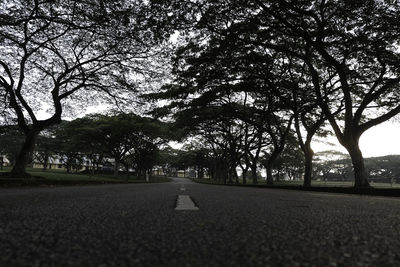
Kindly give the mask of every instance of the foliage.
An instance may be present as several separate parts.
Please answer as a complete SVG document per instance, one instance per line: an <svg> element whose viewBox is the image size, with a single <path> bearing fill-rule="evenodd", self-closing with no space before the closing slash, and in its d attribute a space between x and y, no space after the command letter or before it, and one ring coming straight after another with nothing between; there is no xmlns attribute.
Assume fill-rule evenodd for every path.
<svg viewBox="0 0 400 267"><path fill-rule="evenodd" d="M149 5L138 1L103 1L63 0L27 1L21 0L1 5L0 28L0 47L3 52L0 56L0 76L1 100L7 110L12 112L26 138L13 169L15 176L23 175L29 153L33 150L36 136L44 129L61 122L62 112L68 107L79 112L91 100L103 103L114 102L118 105L132 101L139 86L150 78L156 81L162 70L154 71L153 62L160 62L163 49L160 45L164 36L162 27L153 28L153 22L159 25L163 18L156 22L149 18ZM37 115L45 107L49 115L48 119L39 119ZM159 56L159 61L153 60Z"/></svg>
<svg viewBox="0 0 400 267"><path fill-rule="evenodd" d="M110 116L96 115L76 120L77 137L65 135L65 151L83 151L94 162L100 163L105 156L115 158L116 172L120 163L143 174L157 162L169 168L182 168L189 165L201 172L208 171L212 178L230 182L238 182L237 167L243 169L243 183L250 169L255 183L261 157L267 170L268 183L273 183L272 172L304 173L304 186L310 186L313 171L325 176L335 169L345 180L354 175L355 187L369 187L368 175L392 176L396 171L378 170L383 162L364 161L359 145L360 136L370 128L390 119L400 113L400 53L399 49L400 7L391 1L278 1L251 0L187 1L184 6L178 1L134 1L90 2L78 0L65 1L13 2L0 18L0 46L4 52L0 57L0 96L5 102L2 114L9 114L11 110L25 136L18 162L25 163L39 132L60 121L63 110L69 105L79 110L78 105L84 99L95 97L100 101L134 99L138 87L149 80L157 81L166 68L154 72L155 59L170 56L161 44L175 32L181 36L171 60L171 72L164 85L157 90L148 85L142 100L163 101L166 105L153 109L152 115L175 122L172 128L154 119L116 113ZM326 136L328 122L339 142L349 151L350 159L338 159L328 168L315 156L310 144L315 135ZM159 149L168 139L181 140L201 140L201 145L196 144L181 152L166 149L159 155ZM46 120L37 120L38 98L48 105L52 115ZM292 141L294 130L297 136L297 142ZM99 92L107 93L105 97L97 97ZM78 147L73 146L83 140L87 141ZM300 158L298 146L305 156ZM46 143L42 137L43 152Z"/></svg>
<svg viewBox="0 0 400 267"><path fill-rule="evenodd" d="M57 137L62 145L61 150L64 155L75 156L75 162L84 155L93 163L92 170L96 170L105 163L105 158L110 157L114 159L114 166L116 176L122 163L128 171L130 167L135 169L139 176L143 176L145 171L151 169L157 156L158 147L166 142L169 132L168 125L159 121L131 114L124 114L122 113L109 116L98 114L91 115L65 123L59 130Z"/></svg>
<svg viewBox="0 0 400 267"><path fill-rule="evenodd" d="M240 119L253 124L257 113L268 120L276 116L283 122L294 116L299 142L306 157L305 164L306 176L310 185L313 152L310 146L312 137L316 134L324 134L321 128L327 119L340 143L347 149L352 159L356 187L369 187L364 161L359 146L359 138L368 129L391 118L400 112L399 93L399 52L398 48L399 6L390 2L375 1L359 2L316 1L239 1L194 1L190 3L198 18L193 24L192 31L185 42L176 52L173 69L174 81L161 92L150 96L160 99L168 99L170 105L154 112L162 116L169 109L186 119L188 130L204 129L206 123L216 126L225 121L227 129L233 125L240 125ZM257 111L247 120L244 110L251 104ZM270 131L269 136L272 140L278 136L278 132ZM238 162L232 153L230 162L234 165ZM283 146L275 146L278 155L283 150ZM308 133L304 140L301 133L303 128ZM264 151L273 155L271 146ZM228 139L222 140L226 147L229 143ZM279 128L278 120L274 119L274 125ZM248 102L241 106L246 95ZM239 146L248 141L238 141ZM230 109L229 116L223 112ZM278 156L270 156L272 161ZM214 115L207 118L207 114Z"/></svg>
<svg viewBox="0 0 400 267"><path fill-rule="evenodd" d="M16 127L11 125L5 125L0 127L0 155L2 156L4 155L9 161L12 166L14 164L16 160L21 146L22 146L23 140L24 140L23 135L20 130Z"/></svg>

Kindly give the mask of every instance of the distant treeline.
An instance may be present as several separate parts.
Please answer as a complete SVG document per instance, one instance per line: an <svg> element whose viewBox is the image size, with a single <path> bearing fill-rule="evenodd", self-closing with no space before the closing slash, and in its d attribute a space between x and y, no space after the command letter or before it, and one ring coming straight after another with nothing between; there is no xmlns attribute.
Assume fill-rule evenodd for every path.
<svg viewBox="0 0 400 267"><path fill-rule="evenodd" d="M365 164L369 181L383 183L400 183L400 155L388 155L386 156L365 158ZM348 156L344 155L342 159L323 161L317 161L314 170L314 178L323 181L353 181L354 173L351 160Z"/></svg>

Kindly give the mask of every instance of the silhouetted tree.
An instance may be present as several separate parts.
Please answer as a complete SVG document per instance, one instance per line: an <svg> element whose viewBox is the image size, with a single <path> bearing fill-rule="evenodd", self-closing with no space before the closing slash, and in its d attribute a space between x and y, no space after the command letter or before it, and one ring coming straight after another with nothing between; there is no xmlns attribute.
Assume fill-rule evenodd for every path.
<svg viewBox="0 0 400 267"><path fill-rule="evenodd" d="M43 165L43 170L46 171L49 166L50 162L54 157L56 154L58 143L55 137L54 129L47 129L47 131L43 132L38 136L36 144L33 155L34 156L34 160L37 161ZM51 169L51 164L50 167Z"/></svg>
<svg viewBox="0 0 400 267"><path fill-rule="evenodd" d="M259 30L263 26L262 33L254 32L259 37L257 41L265 47L278 50L295 56L306 64L312 79L316 100L333 129L340 143L348 150L354 167L355 183L355 188L369 187L362 154L359 148L359 138L366 130L391 118L400 112L398 89L400 78L398 74L399 62L399 52L397 48L399 23L398 5L389 2L373 1L359 2L315 1L277 1L268 3L258 0L254 1L262 11L253 16L253 22ZM330 76L335 85L333 90L325 90L324 82ZM344 111L336 114L337 106L344 102Z"/></svg>
<svg viewBox="0 0 400 267"><path fill-rule="evenodd" d="M0 84L2 100L8 104L17 119L18 125L26 137L12 171L12 176L25 176L25 168L29 154L32 152L38 133L50 126L61 122L61 118L64 108L72 106L75 110L92 98L99 102L122 100L130 98L144 76L149 73L155 78L150 59L161 54L161 50L154 47L165 37L161 25L169 18L161 16L156 19L151 17L149 2L127 1L92 1L72 0L60 1L47 0L43 1L15 1L1 7L0 26L1 52L0 59ZM51 115L46 119L38 119L37 111L46 107Z"/></svg>
<svg viewBox="0 0 400 267"><path fill-rule="evenodd" d="M13 125L2 125L4 126L0 126L0 152L2 156L4 155L9 161L10 165L14 165L17 159L19 150L23 143L23 133L19 130L17 126Z"/></svg>

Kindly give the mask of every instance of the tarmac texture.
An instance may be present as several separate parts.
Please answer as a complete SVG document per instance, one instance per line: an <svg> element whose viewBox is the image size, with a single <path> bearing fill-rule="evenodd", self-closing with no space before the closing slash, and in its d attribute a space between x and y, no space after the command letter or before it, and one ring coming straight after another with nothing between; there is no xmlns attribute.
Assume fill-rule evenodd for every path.
<svg viewBox="0 0 400 267"><path fill-rule="evenodd" d="M400 199L394 198L255 188L232 187L198 184L185 179L176 179L169 183L54 187L0 188L0 266L235 266L400 266ZM183 194L189 196L199 210L175 210L178 196ZM181 190L183 184L185 191Z"/></svg>

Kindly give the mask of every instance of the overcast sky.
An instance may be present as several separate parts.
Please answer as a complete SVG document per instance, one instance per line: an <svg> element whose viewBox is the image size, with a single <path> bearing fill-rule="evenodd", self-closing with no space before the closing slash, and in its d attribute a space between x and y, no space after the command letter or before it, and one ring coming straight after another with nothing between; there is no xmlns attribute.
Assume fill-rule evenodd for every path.
<svg viewBox="0 0 400 267"><path fill-rule="evenodd" d="M396 122L392 122L388 121L372 128L367 131L361 136L360 143L360 147L364 157L374 157L387 155L400 154L400 123ZM331 137L328 141L336 143L335 147L328 146L320 143L314 142L313 144L313 148L316 152L326 150L333 149L341 151L347 153L345 149L339 144L336 138Z"/></svg>
<svg viewBox="0 0 400 267"><path fill-rule="evenodd" d="M360 147L364 157L375 157L387 155L400 155L400 122L389 121L381 124L370 129L363 134L360 140ZM327 137L328 142L336 144L333 147L320 142L313 142L312 147L315 152L318 152L326 150L337 150L347 154L347 152L342 145L341 147L335 136ZM84 117L84 114L100 112L100 111L108 108L102 107L97 106L95 107L91 107L85 112L80 115ZM38 114L38 119L44 119L50 115L45 110L41 110ZM181 148L183 145L173 142L172 146L175 148Z"/></svg>

